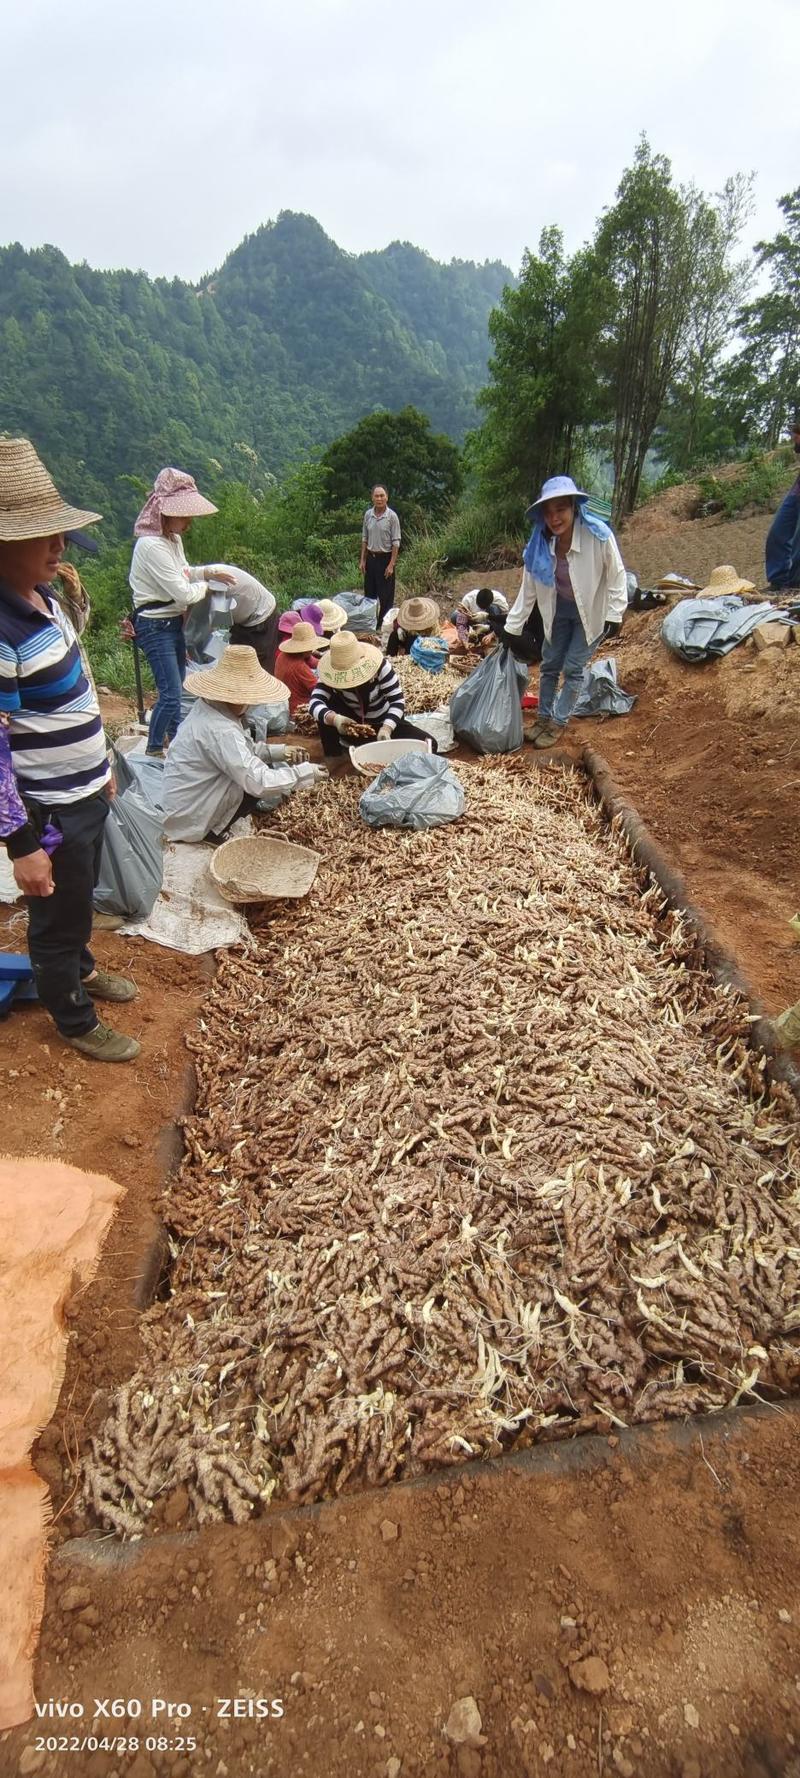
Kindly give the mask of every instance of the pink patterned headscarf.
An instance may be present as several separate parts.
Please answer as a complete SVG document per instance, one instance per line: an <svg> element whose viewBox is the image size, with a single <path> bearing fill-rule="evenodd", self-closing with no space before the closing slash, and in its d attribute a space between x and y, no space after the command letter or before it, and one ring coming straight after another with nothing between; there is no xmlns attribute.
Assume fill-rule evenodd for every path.
<svg viewBox="0 0 800 1778"><path fill-rule="evenodd" d="M187 473L170 466L161 470L156 478L152 491L134 523L134 536L160 536L162 532L162 516L174 516L197 517L215 513L218 509L200 494L194 478Z"/></svg>

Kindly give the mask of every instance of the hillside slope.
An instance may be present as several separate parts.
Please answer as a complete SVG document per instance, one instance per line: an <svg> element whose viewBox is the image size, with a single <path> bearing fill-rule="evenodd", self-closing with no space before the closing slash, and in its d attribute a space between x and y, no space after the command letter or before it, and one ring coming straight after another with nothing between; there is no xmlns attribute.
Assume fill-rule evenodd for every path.
<svg viewBox="0 0 800 1778"><path fill-rule="evenodd" d="M488 313L510 275L502 266L439 265L415 249L394 247L358 257L342 252L313 218L286 212L245 239L200 287L129 271L102 272L71 263L53 246L27 252L16 244L0 250L0 428L30 434L67 491L124 522L135 504L135 493L121 478L132 476L148 481L163 462L177 461L202 477L240 475L247 450L273 473L326 443L375 407L419 406L438 428L459 439L477 417L473 398L485 375Z"/></svg>

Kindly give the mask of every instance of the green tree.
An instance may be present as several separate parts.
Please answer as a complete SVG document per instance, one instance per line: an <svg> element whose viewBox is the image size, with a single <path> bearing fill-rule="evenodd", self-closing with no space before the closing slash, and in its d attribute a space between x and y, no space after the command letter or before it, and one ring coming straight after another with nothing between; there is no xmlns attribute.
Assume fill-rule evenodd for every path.
<svg viewBox="0 0 800 1778"><path fill-rule="evenodd" d="M742 308L737 322L743 343L740 353L728 363L721 379L721 394L737 437L772 448L778 443L789 415L797 408L800 395L800 187L778 199L786 224L772 240L756 244L756 273L767 273L768 288Z"/></svg>
<svg viewBox="0 0 800 1778"><path fill-rule="evenodd" d="M384 483L407 526L413 528L428 519L441 519L450 507L463 486L459 451L450 438L433 432L428 418L410 405L395 413L380 411L368 415L349 432L332 443L323 455L322 465L327 474L327 503L330 509L343 508L356 501L362 504L377 481Z"/></svg>
<svg viewBox="0 0 800 1778"><path fill-rule="evenodd" d="M738 174L728 180L714 201L699 199L693 225L693 290L682 359L659 425L658 448L674 470L686 471L698 464L718 460L736 451L736 436L718 393L727 349L735 333L736 319L753 282L752 260L736 256L741 233L753 210L753 175Z"/></svg>
<svg viewBox="0 0 800 1778"><path fill-rule="evenodd" d="M487 418L469 446L470 459L476 462L482 496L506 519L513 521L547 474L574 472L585 432L604 416L604 395L597 368L597 347L609 294L590 250L565 258L561 230L550 226L541 233L538 254L525 253L518 288L506 288L488 323L493 350L489 365L490 381L478 398Z"/></svg>
<svg viewBox="0 0 800 1778"><path fill-rule="evenodd" d="M685 352L695 293L694 256L697 246L699 199L695 191L678 189L673 183L670 162L664 155L653 154L644 135L637 146L633 166L625 170L613 205L600 221L595 242L599 264L614 293L612 318L607 332L605 354L613 413L614 516L617 521L634 509L645 460L669 388Z"/></svg>

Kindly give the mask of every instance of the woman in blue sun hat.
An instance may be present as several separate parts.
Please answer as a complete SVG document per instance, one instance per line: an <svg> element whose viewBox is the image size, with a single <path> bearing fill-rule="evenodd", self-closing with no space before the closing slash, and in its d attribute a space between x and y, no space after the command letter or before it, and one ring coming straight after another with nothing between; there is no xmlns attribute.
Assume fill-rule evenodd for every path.
<svg viewBox="0 0 800 1778"><path fill-rule="evenodd" d="M587 509L590 496L579 489L568 475L549 478L526 516L533 516L533 527L523 555L523 576L520 591L505 624L505 633L512 645L536 604L545 630L539 682L539 718L531 737L536 748L553 747L562 736L578 697L584 670L600 642L619 632L627 604L626 574L618 546L608 525Z"/></svg>

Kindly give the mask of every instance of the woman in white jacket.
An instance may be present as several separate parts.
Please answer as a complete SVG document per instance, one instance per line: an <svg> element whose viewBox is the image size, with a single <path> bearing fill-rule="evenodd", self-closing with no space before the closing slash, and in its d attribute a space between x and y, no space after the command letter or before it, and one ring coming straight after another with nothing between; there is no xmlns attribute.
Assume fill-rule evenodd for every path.
<svg viewBox="0 0 800 1778"><path fill-rule="evenodd" d="M181 696L186 669L186 651L183 628L186 609L209 594L208 579L212 577L232 585L235 578L225 565L188 566L182 540L194 517L216 513L217 508L200 494L192 476L173 468L164 468L158 476L133 529L136 538L129 577L133 596L135 637L151 668L158 695L149 722L147 755L163 758L165 741L175 736L181 720Z"/></svg>
<svg viewBox="0 0 800 1778"><path fill-rule="evenodd" d="M590 495L578 490L572 478L560 476L548 479L530 510L535 522L523 556L524 566L521 589L504 626L507 638L519 636L535 604L539 607L545 634L539 680L539 718L532 735L534 745L542 749L554 746L563 734L579 694L583 672L600 641L618 633L627 605L627 581L621 555L609 526L585 509Z"/></svg>

